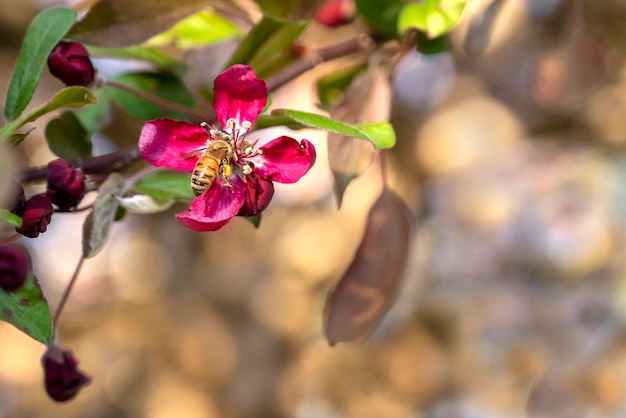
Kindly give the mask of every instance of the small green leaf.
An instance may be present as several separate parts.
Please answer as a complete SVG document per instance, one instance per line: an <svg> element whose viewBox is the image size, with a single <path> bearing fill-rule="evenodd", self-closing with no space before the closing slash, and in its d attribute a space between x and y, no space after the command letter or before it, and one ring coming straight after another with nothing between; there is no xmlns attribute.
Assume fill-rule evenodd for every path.
<svg viewBox="0 0 626 418"><path fill-rule="evenodd" d="M229 62L228 66L240 63L249 65L255 69L258 77L262 78L268 76L267 71L260 71L259 67L270 68L273 60L282 58L284 51L290 47L306 27L308 21L304 20L294 21L287 20L265 15L261 21L255 26L250 31L242 41Z"/></svg>
<svg viewBox="0 0 626 418"><path fill-rule="evenodd" d="M38 14L30 24L23 42L9 83L4 112L5 119L9 122L17 118L24 110L30 101L46 64L49 55L56 45L65 35L73 25L76 18L76 12L66 8L49 8Z"/></svg>
<svg viewBox="0 0 626 418"><path fill-rule="evenodd" d="M190 185L190 178L189 174L172 171L164 171L155 173L142 178L134 185L134 190L140 193L145 194L157 199L170 199L184 201L190 201L195 198Z"/></svg>
<svg viewBox="0 0 626 418"><path fill-rule="evenodd" d="M144 61L152 64L161 69L178 77L183 77L186 71L186 65L182 62L156 49L146 46L131 46L123 48L101 47L90 45L85 45L91 56L109 57L132 60Z"/></svg>
<svg viewBox="0 0 626 418"><path fill-rule="evenodd" d="M404 0L355 0L358 13L369 26L379 34L389 38L394 38L397 34L397 20L401 9L404 4Z"/></svg>
<svg viewBox="0 0 626 418"><path fill-rule="evenodd" d="M100 187L98 195L93 205L93 209L86 218L83 227L83 256L86 258L94 257L102 248L107 238L118 209L118 202L115 196L121 194L125 186L125 181L124 177L117 173L111 173L107 179Z"/></svg>
<svg viewBox="0 0 626 418"><path fill-rule="evenodd" d="M15 291L10 293L0 291L0 320L6 321L36 340L46 345L50 344L52 336L52 322L48 304L34 275L30 271L23 286Z"/></svg>
<svg viewBox="0 0 626 418"><path fill-rule="evenodd" d="M255 229L258 229L260 226L262 215L260 214L256 215L243 217L253 225Z"/></svg>
<svg viewBox="0 0 626 418"><path fill-rule="evenodd" d="M271 15L281 17L287 17L298 6L298 2L295 0L254 0L261 9L265 12Z"/></svg>
<svg viewBox="0 0 626 418"><path fill-rule="evenodd" d="M5 140L15 133L15 131L27 123L36 119L45 114L62 108L83 106L90 103L96 103L97 99L88 89L80 86L72 86L59 91L46 103L35 108L11 122L0 128L0 141Z"/></svg>
<svg viewBox="0 0 626 418"><path fill-rule="evenodd" d="M9 142L15 147L21 143L35 128L36 127L32 127L21 133L14 133L8 138L8 142Z"/></svg>
<svg viewBox="0 0 626 418"><path fill-rule="evenodd" d="M434 39L450 31L456 25L460 18L467 0L425 0L419 3L413 3L407 4L403 7L398 19L398 31L403 32L409 29L416 29L426 33L429 39Z"/></svg>
<svg viewBox="0 0 626 418"><path fill-rule="evenodd" d="M416 48L418 52L424 55L431 55L438 54L446 52L450 50L448 39L448 35L446 34L430 39L427 34L421 31L417 31L415 40Z"/></svg>
<svg viewBox="0 0 626 418"><path fill-rule="evenodd" d="M331 132L370 141L376 149L384 149L393 147L395 143L395 134L390 124L386 122L375 123L371 124L352 125L340 122L321 115L298 111L285 109L277 109L271 112L270 117L276 116L283 126L295 127L289 121L294 122L304 127L320 129ZM262 122L267 123L267 119L262 117Z"/></svg>
<svg viewBox="0 0 626 418"><path fill-rule="evenodd" d="M22 225L22 221L21 217L4 209L0 209L0 223L7 223L16 227L20 227Z"/></svg>
<svg viewBox="0 0 626 418"><path fill-rule="evenodd" d="M360 63L360 64L341 69L319 78L316 84L317 96L323 109L329 110L332 106L336 105L345 90L350 84L356 75L360 73L367 68L367 63Z"/></svg>
<svg viewBox="0 0 626 418"><path fill-rule="evenodd" d="M126 85L169 101L191 107L194 101L191 93L179 79L168 74L145 72L138 73L126 73L112 77L111 80ZM109 88L108 92L114 103L134 118L144 121L162 117L168 117L174 119L178 119L187 120L187 116L180 113L163 109L158 105L136 96L128 92L115 88Z"/></svg>
<svg viewBox="0 0 626 418"><path fill-rule="evenodd" d="M173 205L175 201L170 199L165 199L155 198L151 196L142 194L139 194L127 197L121 197L115 196L120 205L130 213L141 214L152 214L162 212L168 209Z"/></svg>
<svg viewBox="0 0 626 418"><path fill-rule="evenodd" d="M73 112L65 112L58 118L53 119L48 122L45 131L46 138L50 149L54 154L63 159L73 161L84 159L91 155L92 144L87 132Z"/></svg>
<svg viewBox="0 0 626 418"><path fill-rule="evenodd" d="M214 13L207 11L201 11L180 21L168 30L154 37L147 41L147 45L160 45L173 44L182 49L202 47L228 39L241 36L242 32L239 28L228 20Z"/></svg>

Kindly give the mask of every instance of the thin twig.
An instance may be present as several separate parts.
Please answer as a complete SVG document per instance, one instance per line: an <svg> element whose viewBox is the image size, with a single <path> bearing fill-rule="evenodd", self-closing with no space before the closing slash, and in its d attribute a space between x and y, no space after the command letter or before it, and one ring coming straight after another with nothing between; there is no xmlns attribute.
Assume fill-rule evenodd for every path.
<svg viewBox="0 0 626 418"><path fill-rule="evenodd" d="M71 292L75 284L84 262L85 258L81 254L81 256L74 272L63 293L54 313L52 318L53 330L53 336L55 334L59 318L63 310Z"/></svg>
<svg viewBox="0 0 626 418"><path fill-rule="evenodd" d="M372 45L372 41L370 37L362 35L331 46L314 50L303 55L299 60L288 66L266 79L266 83L269 91L274 91L323 62L347 56L368 48Z"/></svg>

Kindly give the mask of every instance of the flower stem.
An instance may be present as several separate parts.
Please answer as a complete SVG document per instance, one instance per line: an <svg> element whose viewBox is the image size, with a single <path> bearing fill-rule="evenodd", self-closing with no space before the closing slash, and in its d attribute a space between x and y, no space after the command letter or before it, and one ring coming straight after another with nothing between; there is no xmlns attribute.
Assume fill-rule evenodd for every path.
<svg viewBox="0 0 626 418"><path fill-rule="evenodd" d="M73 274L64 291L54 313L52 318L53 330L53 334L55 333L59 318L63 310L81 270L85 259L82 255L81 256Z"/></svg>

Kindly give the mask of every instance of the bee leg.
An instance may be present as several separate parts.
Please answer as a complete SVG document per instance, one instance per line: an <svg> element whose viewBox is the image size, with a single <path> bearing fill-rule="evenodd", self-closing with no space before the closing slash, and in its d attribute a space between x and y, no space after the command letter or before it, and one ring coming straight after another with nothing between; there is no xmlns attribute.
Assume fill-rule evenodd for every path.
<svg viewBox="0 0 626 418"><path fill-rule="evenodd" d="M229 187L232 191L232 185L229 180L232 170L231 171L231 166L226 162L222 162L221 165L221 173L223 184L223 185Z"/></svg>

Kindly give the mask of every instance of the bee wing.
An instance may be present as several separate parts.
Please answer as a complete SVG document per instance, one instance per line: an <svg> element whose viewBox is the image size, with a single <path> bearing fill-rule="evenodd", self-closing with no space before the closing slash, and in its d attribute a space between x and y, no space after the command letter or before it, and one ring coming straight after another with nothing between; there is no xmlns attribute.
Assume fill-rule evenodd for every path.
<svg viewBox="0 0 626 418"><path fill-rule="evenodd" d="M197 149L185 154L180 156L181 159L185 159L193 157L196 157L201 155L205 152L208 147L206 145L201 147L200 147Z"/></svg>

